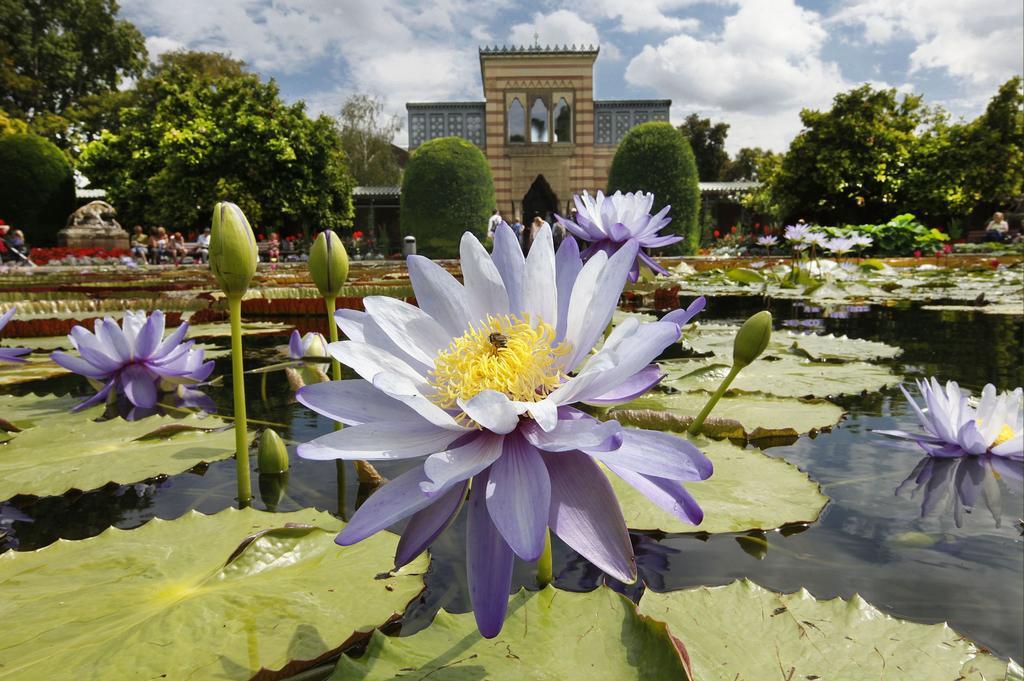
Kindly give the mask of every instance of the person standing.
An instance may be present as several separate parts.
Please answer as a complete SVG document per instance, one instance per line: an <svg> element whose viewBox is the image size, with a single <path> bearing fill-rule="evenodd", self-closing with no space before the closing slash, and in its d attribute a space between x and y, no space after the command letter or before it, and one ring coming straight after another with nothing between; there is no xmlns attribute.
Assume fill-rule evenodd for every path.
<svg viewBox="0 0 1024 681"><path fill-rule="evenodd" d="M487 238L493 240L495 232L503 220L499 211L496 207L488 221L487 234Z"/></svg>

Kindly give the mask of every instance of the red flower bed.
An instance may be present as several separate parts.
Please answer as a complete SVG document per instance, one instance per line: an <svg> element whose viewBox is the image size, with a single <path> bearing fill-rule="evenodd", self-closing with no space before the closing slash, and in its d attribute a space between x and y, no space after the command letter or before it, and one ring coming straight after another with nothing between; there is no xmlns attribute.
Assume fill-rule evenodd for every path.
<svg viewBox="0 0 1024 681"><path fill-rule="evenodd" d="M60 260L70 255L77 258L86 257L93 257L115 259L130 255L129 250L123 249L81 248L56 247L52 248L32 248L31 257L36 264L41 265Z"/></svg>

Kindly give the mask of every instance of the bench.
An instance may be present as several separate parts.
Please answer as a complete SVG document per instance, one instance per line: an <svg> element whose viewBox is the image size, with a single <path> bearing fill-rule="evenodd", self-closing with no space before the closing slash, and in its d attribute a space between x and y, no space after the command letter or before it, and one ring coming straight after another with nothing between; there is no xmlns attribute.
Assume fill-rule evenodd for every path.
<svg viewBox="0 0 1024 681"><path fill-rule="evenodd" d="M986 230L983 229L979 230L971 230L966 233L966 243L980 243L986 241ZM1011 229L1007 233L1003 243L1010 242L1016 237L1019 232Z"/></svg>

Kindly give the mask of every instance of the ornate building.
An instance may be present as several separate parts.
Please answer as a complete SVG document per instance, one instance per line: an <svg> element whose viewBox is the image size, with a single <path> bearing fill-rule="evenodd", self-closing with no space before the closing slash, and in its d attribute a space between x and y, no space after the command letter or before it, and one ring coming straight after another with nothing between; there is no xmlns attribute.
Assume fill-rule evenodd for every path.
<svg viewBox="0 0 1024 681"><path fill-rule="evenodd" d="M631 127L651 120L668 121L671 100L595 100L593 96L593 66L600 50L595 47L484 47L479 50L484 102L432 102L407 104L410 152L429 139L458 135L481 148L487 159L494 179L499 209L507 219L518 218L524 221L553 212L567 214L574 193L606 188L609 167L618 143Z"/></svg>

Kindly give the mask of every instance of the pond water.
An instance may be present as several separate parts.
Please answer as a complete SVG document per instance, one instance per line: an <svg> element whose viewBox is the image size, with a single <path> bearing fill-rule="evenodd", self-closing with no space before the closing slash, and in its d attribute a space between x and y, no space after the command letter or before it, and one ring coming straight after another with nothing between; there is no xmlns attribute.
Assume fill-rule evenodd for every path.
<svg viewBox="0 0 1024 681"><path fill-rule="evenodd" d="M956 521L954 488L969 471L937 470L917 494L896 491L920 463L921 451L870 435L870 429L917 429L916 420L897 389L837 401L849 414L833 431L765 451L807 471L831 500L816 523L765 533L706 535L633 533L642 576L650 588L660 591L726 583L744 576L766 587L789 592L805 586L816 598L849 597L856 592L888 614L921 622L947 621L958 631L1002 656L1024 659L1024 540L1020 520L1024 515L1024 499L1019 488L1000 478L1001 506L990 511L982 501ZM769 302L778 326L884 341L905 349L893 367L908 378L930 376L955 380L976 394L987 381L1003 389L1024 385L1024 317L928 311L914 307L840 306L826 310L790 301ZM37 548L61 539L90 537L111 526L131 529L154 517L175 518L192 508L209 514L235 504L234 462L228 459L205 468L132 486L111 486L94 492L41 499L17 498L0 506L10 512L13 507L34 519L12 523L19 551ZM264 485L253 502L257 508L287 511L310 506L348 516L365 497L349 464L340 473L333 462L304 461L294 456L285 494ZM464 520L462 516L434 545L424 593L410 605L400 627L404 635L425 627L440 607L456 613L470 610L464 572ZM266 400L261 399L260 377L249 375L246 387L250 420L272 422L288 442L304 442L331 429L331 423L294 402L283 373L269 374ZM557 587L587 591L604 577L555 538L554 561ZM739 322L764 306L758 298L719 298L710 301L702 321ZM247 368L280 361L274 347L285 339L264 337L248 340ZM74 376L14 388L14 392L87 393L84 381ZM534 588L535 567L518 562L512 588ZM288 319L302 330L326 330L319 318ZM227 413L231 413L228 389L209 391ZM399 462L378 467L391 478L410 465ZM643 585L625 587L626 594L638 599ZM230 375L227 358L218 361L218 373Z"/></svg>

